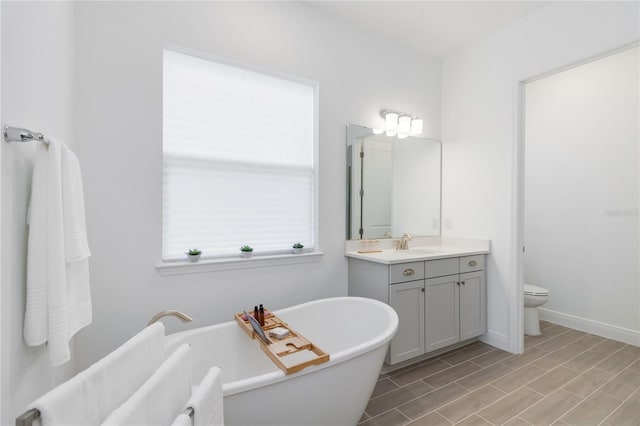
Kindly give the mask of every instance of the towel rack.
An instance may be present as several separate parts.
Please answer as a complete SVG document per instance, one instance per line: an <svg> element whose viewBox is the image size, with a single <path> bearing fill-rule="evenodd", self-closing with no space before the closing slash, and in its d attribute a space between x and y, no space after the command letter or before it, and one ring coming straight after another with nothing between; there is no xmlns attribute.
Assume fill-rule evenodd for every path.
<svg viewBox="0 0 640 426"><path fill-rule="evenodd" d="M44 134L26 129L5 125L3 130L4 138L5 142L26 142L34 140L43 142L47 144L50 142L45 138Z"/></svg>
<svg viewBox="0 0 640 426"><path fill-rule="evenodd" d="M40 417L40 411L37 409L31 409L26 411L16 418L15 422L15 426L32 426L34 421ZM191 407L189 407L184 410L184 414L188 415L191 421L192 426L194 423L194 409Z"/></svg>
<svg viewBox="0 0 640 426"><path fill-rule="evenodd" d="M15 422L15 426L31 426L36 419L40 418L40 411L37 409L31 409L26 411L16 418Z"/></svg>
<svg viewBox="0 0 640 426"><path fill-rule="evenodd" d="M190 407L189 407L185 409L184 414L186 414L191 420L191 422L192 426L194 425L194 416L195 412L194 408Z"/></svg>

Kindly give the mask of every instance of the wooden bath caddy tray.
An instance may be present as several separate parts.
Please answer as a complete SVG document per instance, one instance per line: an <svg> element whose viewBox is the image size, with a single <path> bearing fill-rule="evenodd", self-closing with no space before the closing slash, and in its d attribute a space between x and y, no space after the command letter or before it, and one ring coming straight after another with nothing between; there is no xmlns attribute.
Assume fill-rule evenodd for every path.
<svg viewBox="0 0 640 426"><path fill-rule="evenodd" d="M245 313L239 313L235 315L235 320L250 337L258 341L262 349L271 360L288 375L299 371L309 366L323 363L329 361L329 355L288 326L287 324L275 315L269 312L268 316L265 316L265 325L261 327L269 339L272 343L267 345L256 334L248 320L243 319ZM269 331L277 327L282 327L289 330L289 335L283 339L279 339L269 336Z"/></svg>

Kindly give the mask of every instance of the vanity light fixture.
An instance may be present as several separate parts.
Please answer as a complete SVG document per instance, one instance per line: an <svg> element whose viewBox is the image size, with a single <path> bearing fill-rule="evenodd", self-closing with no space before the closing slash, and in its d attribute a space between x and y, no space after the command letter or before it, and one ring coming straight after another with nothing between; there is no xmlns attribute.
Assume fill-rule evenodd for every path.
<svg viewBox="0 0 640 426"><path fill-rule="evenodd" d="M383 110L381 114L385 121L385 130L387 136L398 136L398 138L403 139L411 135L420 135L423 131L423 121L421 118L402 113L398 113L390 110Z"/></svg>

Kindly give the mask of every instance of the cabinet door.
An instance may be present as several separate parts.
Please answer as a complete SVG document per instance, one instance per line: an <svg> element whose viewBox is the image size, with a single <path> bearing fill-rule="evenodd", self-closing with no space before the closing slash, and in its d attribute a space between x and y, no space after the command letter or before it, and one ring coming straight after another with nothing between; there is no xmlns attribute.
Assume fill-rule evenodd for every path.
<svg viewBox="0 0 640 426"><path fill-rule="evenodd" d="M389 364L393 364L407 360L424 354L424 341L425 337L424 328L425 321L424 314L424 280L418 280L389 286L389 305L397 312L399 319L399 324L397 333L390 343L389 356Z"/></svg>
<svg viewBox="0 0 640 426"><path fill-rule="evenodd" d="M460 274L460 339L464 340L481 335L486 333L486 292L484 278L484 271L474 272Z"/></svg>
<svg viewBox="0 0 640 426"><path fill-rule="evenodd" d="M452 275L424 280L426 292L425 299L425 317L426 341L425 352L429 352L435 350L457 343L460 339L459 330L459 294L458 275Z"/></svg>

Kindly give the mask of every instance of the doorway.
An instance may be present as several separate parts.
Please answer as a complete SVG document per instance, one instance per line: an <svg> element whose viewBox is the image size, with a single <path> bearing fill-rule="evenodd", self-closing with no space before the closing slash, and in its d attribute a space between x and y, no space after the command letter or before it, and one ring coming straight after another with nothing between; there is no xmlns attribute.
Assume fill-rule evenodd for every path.
<svg viewBox="0 0 640 426"><path fill-rule="evenodd" d="M639 199L639 115L639 47L634 45L522 83L523 104L520 167L519 228L523 249L519 266L521 281L548 289L550 294L548 302L538 309L542 318L558 324L640 346L640 282L638 213Z"/></svg>

